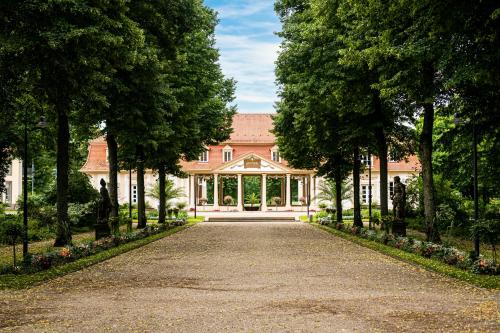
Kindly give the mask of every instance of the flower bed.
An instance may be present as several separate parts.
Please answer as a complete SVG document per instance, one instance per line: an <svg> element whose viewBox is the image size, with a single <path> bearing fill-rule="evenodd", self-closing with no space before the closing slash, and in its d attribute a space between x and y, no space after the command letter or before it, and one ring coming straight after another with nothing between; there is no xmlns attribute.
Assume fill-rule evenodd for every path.
<svg viewBox="0 0 500 333"><path fill-rule="evenodd" d="M23 261L20 267L2 267L1 274L10 274L14 273L18 274L33 273L45 270L75 261L82 258L94 255L120 245L148 237L165 231L173 227L186 224L186 220L178 219L169 224L161 224L154 226L147 226L146 228L133 232L115 236L100 239L95 241L91 241L75 246L69 246L40 254L28 255Z"/></svg>
<svg viewBox="0 0 500 333"><path fill-rule="evenodd" d="M500 265L492 260L481 257L475 260L469 255L464 252L452 247L448 247L438 244L418 240L408 237L395 236L384 231L373 230L351 226L347 226L342 223L334 223L332 219L328 217L318 219L319 224L323 225L327 225L340 231L354 235L400 249L407 252L417 254L427 258L432 258L453 266L479 274L496 275L500 274Z"/></svg>

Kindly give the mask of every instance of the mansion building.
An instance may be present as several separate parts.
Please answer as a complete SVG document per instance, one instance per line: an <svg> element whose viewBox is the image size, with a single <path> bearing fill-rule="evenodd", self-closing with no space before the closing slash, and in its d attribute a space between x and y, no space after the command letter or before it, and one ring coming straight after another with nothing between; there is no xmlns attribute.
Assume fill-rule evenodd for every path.
<svg viewBox="0 0 500 333"><path fill-rule="evenodd" d="M271 132L273 125L272 114L236 114L233 119L233 132L229 140L218 145L209 146L197 161L181 161L182 170L187 174L188 178L180 178L169 176L175 187L181 189L183 195L170 203L183 202L191 210L196 209L200 211L241 211L245 210L274 211L305 211L308 205L311 210L317 210L320 203L317 197L324 178L317 177L314 170L304 170L291 168L285 160L281 158L274 136ZM101 137L90 142L87 159L80 171L88 175L93 186L98 190L100 179L109 180L106 140ZM369 183L368 170L371 169L372 179L372 201L374 205L380 204L379 175L379 160L374 155L369 162L366 156L360 156L366 167L360 179L362 204L368 204ZM14 208L18 198L22 193L22 162L14 159L5 180L6 191L0 194L0 201ZM393 178L398 175L403 183L420 172L420 165L416 156L411 156L402 161L388 160L388 196L393 193ZM118 197L120 204L131 202L137 204L137 184L136 175L133 171L130 178L128 170L121 170L118 175ZM157 182L157 175L151 170L147 170L145 176L146 203L151 207L158 207L157 200L147 195ZM353 206L352 199L343 201L343 208L347 209Z"/></svg>
<svg viewBox="0 0 500 333"><path fill-rule="evenodd" d="M229 140L218 145L211 146L195 161L181 161L182 170L187 174L187 178L169 177L177 188L181 189L183 196L172 201L184 202L190 210L196 209L200 211L241 211L245 210L274 211L305 211L308 205L311 210L317 210L320 203L317 197L323 178L315 176L315 171L291 168L285 160L281 158L274 136L271 132L273 122L271 114L236 114L233 119L233 132ZM108 181L107 143L102 136L90 142L87 160L81 170L90 177L91 182L96 189L100 187L99 183L101 178ZM416 156L412 156L402 161L388 161L389 196L393 189L393 178L398 175L403 182L418 174L420 167ZM379 192L379 160L374 156L370 162L366 157L360 157L367 167L361 177L361 199L364 204L368 203L368 167L372 170L372 200L375 205L380 203ZM136 175L132 171L130 179L128 170L122 170L118 176L118 197L120 204L131 202L137 204L137 188ZM146 194L156 184L157 176L153 171L147 170L145 176L146 200L150 207L157 207L158 201ZM353 207L351 199L343 202L345 209Z"/></svg>

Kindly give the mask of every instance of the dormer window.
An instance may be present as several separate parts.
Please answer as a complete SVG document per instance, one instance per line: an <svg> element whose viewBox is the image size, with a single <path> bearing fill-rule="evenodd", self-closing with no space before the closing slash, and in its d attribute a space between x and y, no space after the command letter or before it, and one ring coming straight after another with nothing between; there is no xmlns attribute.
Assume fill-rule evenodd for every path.
<svg viewBox="0 0 500 333"><path fill-rule="evenodd" d="M281 159L279 151L277 147L276 146L271 149L271 157L272 161L279 162L281 162Z"/></svg>
<svg viewBox="0 0 500 333"><path fill-rule="evenodd" d="M231 161L233 156L233 149L228 145L226 145L223 149L223 162L225 163Z"/></svg>
<svg viewBox="0 0 500 333"><path fill-rule="evenodd" d="M199 162L208 162L209 156L208 150L207 150L203 152L202 152L199 157Z"/></svg>

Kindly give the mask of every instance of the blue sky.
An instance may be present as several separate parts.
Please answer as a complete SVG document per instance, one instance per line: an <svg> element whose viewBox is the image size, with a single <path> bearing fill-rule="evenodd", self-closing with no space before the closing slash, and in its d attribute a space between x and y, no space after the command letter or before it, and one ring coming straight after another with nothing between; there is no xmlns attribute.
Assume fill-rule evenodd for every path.
<svg viewBox="0 0 500 333"><path fill-rule="evenodd" d="M205 0L205 4L217 11L220 22L216 29L216 40L221 56L220 61L222 69L225 75L234 78L237 82L236 101L240 113L274 113L273 103L277 100L274 70L274 63L277 57L280 40L274 33L280 30L281 25L274 11L274 0Z"/></svg>

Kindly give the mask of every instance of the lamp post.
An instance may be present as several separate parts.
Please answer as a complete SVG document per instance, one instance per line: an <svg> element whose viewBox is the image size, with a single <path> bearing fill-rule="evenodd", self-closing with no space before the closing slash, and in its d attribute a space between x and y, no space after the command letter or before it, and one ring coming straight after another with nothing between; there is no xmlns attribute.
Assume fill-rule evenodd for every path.
<svg viewBox="0 0 500 333"><path fill-rule="evenodd" d="M454 122L456 126L462 123L466 124L470 122L472 126L473 146L472 145L473 169L473 189L474 211L474 223L477 223L479 216L478 186L478 169L477 146L477 134L475 114L473 113L471 120L469 122L465 121L462 121L456 112L454 116ZM480 238L476 235L474 239L474 253L477 258L480 254Z"/></svg>
<svg viewBox="0 0 500 333"><path fill-rule="evenodd" d="M369 179L368 194L369 216L369 229L372 229L372 172L371 168L372 168L370 147L368 147L367 155L368 159L368 175Z"/></svg>
<svg viewBox="0 0 500 333"><path fill-rule="evenodd" d="M193 176L194 188L194 217L196 220L197 216L197 194L198 190L197 177L196 175Z"/></svg>
<svg viewBox="0 0 500 333"><path fill-rule="evenodd" d="M27 110L25 110L24 117L24 132L23 171L23 227L23 257L26 257L28 254L28 127ZM37 125L36 124L36 128L45 128L47 125L45 118L41 116Z"/></svg>
<svg viewBox="0 0 500 333"><path fill-rule="evenodd" d="M305 177L306 189L306 194L307 212L307 216L308 222L310 219L310 175L308 175Z"/></svg>

